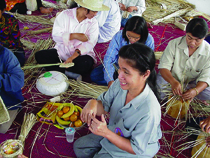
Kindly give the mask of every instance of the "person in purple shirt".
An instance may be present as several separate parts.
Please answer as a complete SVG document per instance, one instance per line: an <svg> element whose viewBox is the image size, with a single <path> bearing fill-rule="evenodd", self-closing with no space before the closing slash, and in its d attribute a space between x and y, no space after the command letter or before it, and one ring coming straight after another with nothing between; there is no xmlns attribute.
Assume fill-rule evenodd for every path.
<svg viewBox="0 0 210 158"><path fill-rule="evenodd" d="M125 45L136 43L141 43L146 45L152 49L154 50L154 40L152 36L148 31L147 24L144 18L139 16L132 16L127 22L124 29L115 34L115 35L111 41L104 57L103 64L102 64L97 67L92 71L90 76L92 81L100 85L108 85L109 88L111 85L117 77L117 74L115 70L114 63L118 68L118 57L119 59L118 53L120 48Z"/></svg>

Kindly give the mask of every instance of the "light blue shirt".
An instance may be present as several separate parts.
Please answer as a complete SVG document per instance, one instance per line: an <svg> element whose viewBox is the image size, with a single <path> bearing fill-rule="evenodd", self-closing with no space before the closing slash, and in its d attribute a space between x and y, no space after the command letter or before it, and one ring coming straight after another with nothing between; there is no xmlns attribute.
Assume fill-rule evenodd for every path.
<svg viewBox="0 0 210 158"><path fill-rule="evenodd" d="M118 65L118 57L119 59L118 53L121 47L128 44L122 36L122 31L124 30L120 30L113 38L110 43L106 53L104 57L103 64L104 62L104 78L108 85L108 82L114 80L113 77L113 75L115 71L115 69L113 65L114 63L117 67ZM148 34L148 37L145 43L147 46L154 50L154 40L151 34Z"/></svg>
<svg viewBox="0 0 210 158"><path fill-rule="evenodd" d="M105 92L98 97L98 100L101 100L104 107L105 111L110 112L110 116L108 128L113 132L119 134L123 137L129 139L133 150L136 154L136 156L120 149L109 141L107 138L103 138L101 142L102 148L99 153L105 153L107 152L114 157L135 157L135 158L139 157L143 158L148 157L152 157L158 152L159 148L159 144L158 140L162 137L162 133L160 128L161 114L161 110L160 105L156 97L150 87L146 85L142 93L125 105L126 97L128 91L121 89L119 80L117 79L110 87L107 92Z"/></svg>
<svg viewBox="0 0 210 158"><path fill-rule="evenodd" d="M99 34L98 43L102 43L110 41L115 34L120 30L121 22L121 18L119 6L117 2L113 0L104 0L103 3L105 5L109 7L111 9L108 11L102 11L98 12L96 18L98 22L99 26Z"/></svg>

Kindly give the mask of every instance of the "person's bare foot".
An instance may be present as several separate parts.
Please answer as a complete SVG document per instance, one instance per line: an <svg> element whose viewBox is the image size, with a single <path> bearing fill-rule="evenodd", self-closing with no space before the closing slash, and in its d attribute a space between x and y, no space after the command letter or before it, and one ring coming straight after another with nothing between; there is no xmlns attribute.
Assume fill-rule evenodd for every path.
<svg viewBox="0 0 210 158"><path fill-rule="evenodd" d="M40 7L40 12L43 14L50 14L53 10L53 8L50 8Z"/></svg>

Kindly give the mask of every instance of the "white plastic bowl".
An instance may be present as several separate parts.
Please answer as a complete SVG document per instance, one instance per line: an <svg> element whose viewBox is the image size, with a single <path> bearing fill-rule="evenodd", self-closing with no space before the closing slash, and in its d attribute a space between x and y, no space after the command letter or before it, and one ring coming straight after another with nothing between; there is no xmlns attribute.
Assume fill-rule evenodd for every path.
<svg viewBox="0 0 210 158"><path fill-rule="evenodd" d="M66 75L60 72L56 71L50 71L40 75L36 82L36 88L43 94L51 96L55 96L60 94L61 93L65 92L68 88L69 84L66 82L68 79Z"/></svg>

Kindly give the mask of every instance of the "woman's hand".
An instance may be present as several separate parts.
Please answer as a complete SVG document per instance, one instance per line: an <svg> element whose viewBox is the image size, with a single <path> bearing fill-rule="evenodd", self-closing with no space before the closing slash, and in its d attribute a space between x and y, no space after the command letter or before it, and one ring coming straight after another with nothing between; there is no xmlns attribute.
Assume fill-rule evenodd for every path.
<svg viewBox="0 0 210 158"><path fill-rule="evenodd" d="M200 121L200 126L203 132L210 133L210 115L209 117L205 119L202 121Z"/></svg>
<svg viewBox="0 0 210 158"><path fill-rule="evenodd" d="M171 83L171 88L174 95L177 95L181 96L182 94L181 85L178 81L174 81L176 82Z"/></svg>
<svg viewBox="0 0 210 158"><path fill-rule="evenodd" d="M126 7L123 3L119 3L119 6L121 10L126 11Z"/></svg>
<svg viewBox="0 0 210 158"><path fill-rule="evenodd" d="M94 117L92 115L91 118L91 123L89 129L93 134L105 137L109 129L107 128L107 124L105 118L104 119L104 114L102 114L101 117L101 121L100 121Z"/></svg>
<svg viewBox="0 0 210 158"><path fill-rule="evenodd" d="M136 8L135 6L131 6L127 8L127 9L128 12L132 12L137 9Z"/></svg>
<svg viewBox="0 0 210 158"><path fill-rule="evenodd" d="M185 100L192 100L197 94L197 93L195 89L191 89L187 90L187 91L183 93L182 98Z"/></svg>
<svg viewBox="0 0 210 158"><path fill-rule="evenodd" d="M94 119L97 113L97 100L93 99L91 101L90 99L83 109L80 117L81 117L82 122L86 122L88 125L89 127L91 122L91 117L94 117Z"/></svg>
<svg viewBox="0 0 210 158"><path fill-rule="evenodd" d="M68 63L72 63L73 61L73 59L74 58L70 57L63 63L67 64Z"/></svg>

